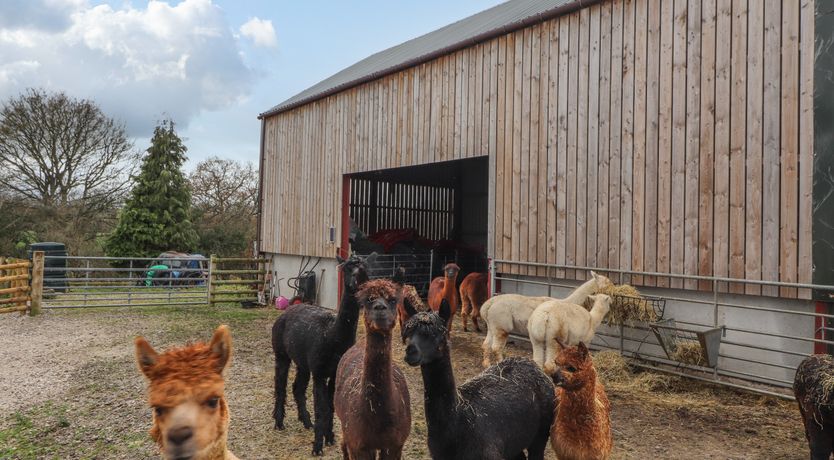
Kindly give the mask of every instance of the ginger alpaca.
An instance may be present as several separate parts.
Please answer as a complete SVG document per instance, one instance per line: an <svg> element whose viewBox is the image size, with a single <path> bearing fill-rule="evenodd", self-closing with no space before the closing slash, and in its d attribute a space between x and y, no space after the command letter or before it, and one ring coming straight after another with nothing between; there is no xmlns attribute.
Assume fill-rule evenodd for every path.
<svg viewBox="0 0 834 460"><path fill-rule="evenodd" d="M556 405L555 394L552 382L531 360L523 358L510 358L485 370L459 387L455 383L450 355L449 341L445 326L452 313L446 299L441 302L440 315L430 312L415 313L406 325L404 336L406 347L405 361L412 366L420 366L424 385L424 399L429 451L433 459L476 459L491 460L525 458L532 460L543 460Z"/></svg>
<svg viewBox="0 0 834 460"><path fill-rule="evenodd" d="M459 304L458 293L456 282L457 276L460 270L459 266L453 263L450 263L444 266L444 276L434 278L431 283L428 292L428 304L432 311L439 311L442 299L446 299L450 306L451 310L451 315L448 320L447 329L447 333L451 333L453 317L457 313Z"/></svg>
<svg viewBox="0 0 834 460"><path fill-rule="evenodd" d="M576 345L582 342L590 343L595 334L596 330L610 310L611 297L604 294L596 294L588 297L594 303L590 311L586 310L583 306L563 301L548 301L538 306L530 317L528 323L529 336L533 350L533 360L543 368L546 374L553 375L552 363L564 344L568 346Z"/></svg>
<svg viewBox="0 0 834 460"><path fill-rule="evenodd" d="M471 273L465 277L460 286L461 315L463 330L467 332L467 322L470 317L477 333L481 331L478 321L481 307L487 299L489 295L487 285L488 277L487 273Z"/></svg>
<svg viewBox="0 0 834 460"><path fill-rule="evenodd" d="M557 387L558 406L550 437L552 448L560 460L606 460L610 455L613 444L610 425L610 405L603 386L598 380L589 351L581 341L578 346L572 347L565 346L554 361L553 381Z"/></svg>
<svg viewBox="0 0 834 460"><path fill-rule="evenodd" d="M361 285L368 280L368 266L377 256L373 252L366 260L352 255L347 261L340 260L343 279L343 294L337 314L323 307L305 304L294 305L285 311L275 322L272 329L272 346L275 358L274 401L273 416L276 429L284 430L286 388L290 363L296 363L296 376L293 386L293 394L298 410L298 418L306 428L314 427L313 455L322 455L324 442L330 445L336 443L333 431L333 400L336 372L340 360L345 352L355 343L359 311L359 306L355 295ZM313 381L313 398L316 424L312 424L306 406L306 391L312 373Z"/></svg>
<svg viewBox="0 0 834 460"><path fill-rule="evenodd" d="M227 326L223 325L217 328L209 344L199 343L169 350L159 355L143 337L135 338L135 353L139 368L149 381L148 391L150 404L153 409L151 436L158 444L164 459L188 458L194 460L238 460L227 448L227 434L229 422L229 411L224 395L223 371L229 363L232 350L231 337Z"/></svg>
<svg viewBox="0 0 834 460"><path fill-rule="evenodd" d="M357 294L362 311L366 335L365 341L357 343L342 357L337 371L334 403L336 413L341 422L343 459L401 459L403 446L410 432L411 424L410 397L405 377L400 369L391 359L391 348L392 332L398 316L397 307L402 296L402 286L388 280L380 279L366 282Z"/></svg>
<svg viewBox="0 0 834 460"><path fill-rule="evenodd" d="M571 303L581 305L586 301L589 295L598 293L613 285L609 279L592 271L590 280L578 287L565 299L556 299L548 297L531 297L514 294L506 294L494 296L485 302L481 308L480 314L488 326L487 334L483 343L483 364L485 368L490 365L492 355L496 355L496 361L503 360L503 350L506 344L509 333L514 331L523 335L528 335L528 321L534 310L542 303L553 300L561 300Z"/></svg>

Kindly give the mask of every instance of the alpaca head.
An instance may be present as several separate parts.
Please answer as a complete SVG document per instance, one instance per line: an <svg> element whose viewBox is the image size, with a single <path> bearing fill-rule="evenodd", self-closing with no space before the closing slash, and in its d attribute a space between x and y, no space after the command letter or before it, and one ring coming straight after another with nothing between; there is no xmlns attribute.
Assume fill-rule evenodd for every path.
<svg viewBox="0 0 834 460"><path fill-rule="evenodd" d="M430 363L444 356L448 351L447 330L446 325L451 315L451 308L445 297L441 302L439 314L430 311L416 312L405 325L403 332L403 340L406 345L405 360L411 367Z"/></svg>
<svg viewBox="0 0 834 460"><path fill-rule="evenodd" d="M588 349L584 343L580 342L579 345L572 347L563 347L559 354L556 356L554 370L552 377L555 385L569 391L575 391L582 388L589 383L593 385L596 381L596 372Z"/></svg>
<svg viewBox="0 0 834 460"><path fill-rule="evenodd" d="M403 291L402 298L398 306L399 314L401 316L400 323L404 326L406 322L420 311L424 311L428 310L419 295L414 286L410 285L403 285ZM405 330L403 326L402 333Z"/></svg>
<svg viewBox="0 0 834 460"><path fill-rule="evenodd" d="M593 271L591 271L592 278L595 280L596 287L595 292L603 292L608 290L614 287L614 285L608 277L598 274Z"/></svg>
<svg viewBox="0 0 834 460"><path fill-rule="evenodd" d="M363 283L357 294L357 298L364 313L364 321L366 332L389 336L398 316L397 306L402 296L402 286L385 279L377 279Z"/></svg>
<svg viewBox="0 0 834 460"><path fill-rule="evenodd" d="M227 326L221 325L216 330L209 344L199 343L169 350L159 355L143 337L135 338L135 352L139 368L149 381L149 402L153 410L153 426L150 433L159 446L164 459L204 458L220 446L225 450L225 442L229 419L228 409L224 396L224 385L223 372L230 360L232 348L230 333Z"/></svg>
<svg viewBox="0 0 834 460"><path fill-rule="evenodd" d="M611 297L605 294L597 294L595 295L589 295L589 302L591 302L592 307L592 311L598 311L604 317L610 310L610 306L612 299Z"/></svg>
<svg viewBox="0 0 834 460"><path fill-rule="evenodd" d="M348 292L355 293L361 285L369 279L368 271L370 266L375 262L378 255L374 252L364 259L354 254L345 260L340 257L336 257L343 275L343 282L345 287Z"/></svg>
<svg viewBox="0 0 834 460"><path fill-rule="evenodd" d="M457 275L460 271L460 267L454 263L450 263L445 265L443 269L444 275L447 279L456 279Z"/></svg>

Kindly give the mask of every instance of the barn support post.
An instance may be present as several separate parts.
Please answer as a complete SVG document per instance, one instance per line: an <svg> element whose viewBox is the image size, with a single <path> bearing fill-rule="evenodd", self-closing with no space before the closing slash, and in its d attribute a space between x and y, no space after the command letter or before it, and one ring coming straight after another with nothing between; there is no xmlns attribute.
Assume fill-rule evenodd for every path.
<svg viewBox="0 0 834 460"><path fill-rule="evenodd" d="M41 313L43 290L43 284L45 253L42 251L35 251L33 254L32 278L31 279L30 291L31 299L29 312L30 316L35 316Z"/></svg>

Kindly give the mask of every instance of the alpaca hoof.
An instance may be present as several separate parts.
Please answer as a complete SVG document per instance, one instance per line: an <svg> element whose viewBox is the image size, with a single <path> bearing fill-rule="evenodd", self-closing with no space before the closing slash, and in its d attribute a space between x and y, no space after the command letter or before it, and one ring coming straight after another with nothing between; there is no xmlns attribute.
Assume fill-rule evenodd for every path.
<svg viewBox="0 0 834 460"><path fill-rule="evenodd" d="M281 431L285 429L284 423L282 422L278 422L276 421L274 425L274 429L279 430Z"/></svg>
<svg viewBox="0 0 834 460"><path fill-rule="evenodd" d="M317 447L314 444L312 451L312 455L315 456L323 456L323 449L321 446Z"/></svg>
<svg viewBox="0 0 834 460"><path fill-rule="evenodd" d="M306 420L302 419L300 421L305 429L312 429L314 425L313 424L310 420Z"/></svg>

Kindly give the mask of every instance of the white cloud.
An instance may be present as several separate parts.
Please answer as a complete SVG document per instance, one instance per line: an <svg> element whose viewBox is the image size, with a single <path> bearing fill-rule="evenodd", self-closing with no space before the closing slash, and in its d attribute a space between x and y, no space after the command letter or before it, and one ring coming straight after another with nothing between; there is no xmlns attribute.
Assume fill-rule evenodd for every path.
<svg viewBox="0 0 834 460"><path fill-rule="evenodd" d="M240 31L241 35L250 39L254 42L256 46L271 47L277 46L277 40L275 31L271 20L264 20L254 17L240 27Z"/></svg>
<svg viewBox="0 0 834 460"><path fill-rule="evenodd" d="M93 7L79 0L41 0L20 2L27 5L41 3L43 8L61 4L63 9L52 9L49 16L22 15L17 22L4 14L4 6L0 9L0 39L0 101L16 95L28 87L39 87L97 101L108 114L123 119L132 135L148 136L157 120L165 114L183 126L202 111L223 109L239 103L251 92L256 73L246 65L240 51L239 42L221 9L209 0L185 0L173 6L163 1L152 0L143 8L135 8L127 3L117 8L104 4Z"/></svg>

